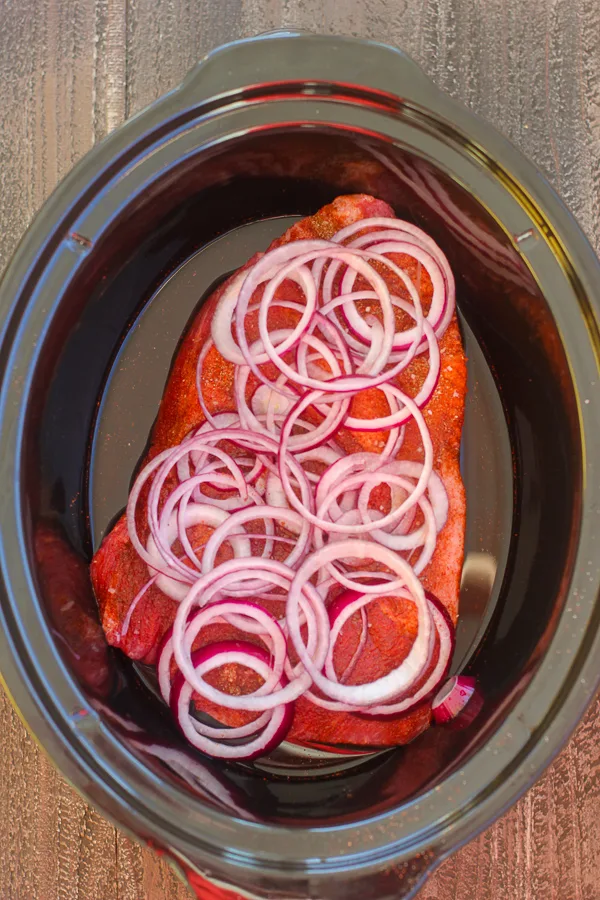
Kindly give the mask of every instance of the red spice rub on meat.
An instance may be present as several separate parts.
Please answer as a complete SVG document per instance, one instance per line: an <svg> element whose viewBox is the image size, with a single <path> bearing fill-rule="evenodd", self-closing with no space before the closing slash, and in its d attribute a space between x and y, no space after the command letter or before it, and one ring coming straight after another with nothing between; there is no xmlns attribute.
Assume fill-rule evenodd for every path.
<svg viewBox="0 0 600 900"><path fill-rule="evenodd" d="M438 536L434 557L420 577L424 587L437 595L456 622L465 524L465 496L459 469L459 454L466 387L466 365L456 315L440 341L441 369L437 389L423 411L434 446L434 469L442 477L449 499L448 521ZM134 659L154 664L158 642L175 617L177 605L153 585L134 611L126 634L122 636L123 623L132 600L148 579L148 570L129 541L125 520L122 516L96 553L91 566L92 580L108 641ZM314 745L337 744L383 746L407 743L428 726L431 712L427 704L405 715L377 720L357 714L327 712L301 697L296 703L294 723L287 739ZM181 345L162 400L146 461L165 449L179 443L193 429L205 421L196 392L197 357L210 334L211 319L225 284L204 304ZM381 676L400 663L409 650L416 631L416 617L411 602L388 598L370 604L368 640L349 682L358 683ZM340 229L363 218L394 216L390 206L365 194L340 197L314 215L297 223L271 246L299 239L330 238ZM236 411L233 389L234 367L212 346L202 368L202 391L211 413ZM354 652L359 638L358 614L343 629L333 657L336 668L342 671ZM360 449L379 451L385 434L342 431L335 437L342 448L350 452ZM397 254L390 257L405 269L420 289L424 310L428 309L433 289L427 275L412 258ZM390 410L381 392L371 389L354 399L354 415L385 416ZM399 387L414 397L428 372L426 356L417 357L396 381ZM417 426L411 421L399 457L419 461L424 457ZM269 312L269 328L290 327L290 311L276 308ZM407 296L404 288L382 270L389 287L400 296ZM226 724L240 724L239 713L233 721L232 712L224 709L219 717ZM141 540L147 540L147 525L140 515L138 525ZM257 338L255 322L248 318L248 340ZM231 688L231 672L223 673L223 679ZM258 254L247 263L246 269L259 258ZM239 685L238 693L253 689ZM290 297L290 284L286 282L286 297ZM249 391L257 384L249 377ZM220 684L217 671L212 683Z"/></svg>

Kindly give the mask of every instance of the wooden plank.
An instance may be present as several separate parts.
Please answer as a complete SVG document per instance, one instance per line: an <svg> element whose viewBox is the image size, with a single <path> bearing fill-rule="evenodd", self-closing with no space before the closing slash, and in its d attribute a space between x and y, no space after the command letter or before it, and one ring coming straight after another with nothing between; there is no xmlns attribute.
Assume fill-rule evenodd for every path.
<svg viewBox="0 0 600 900"><path fill-rule="evenodd" d="M600 244L600 11L596 0L533 0L525 7L517 0L428 0L414 5L406 0L209 0L22 0L0 5L0 268L4 267L28 223L57 182L96 140L181 80L189 67L214 45L245 35L282 26L360 35L395 43L416 58L435 81L501 129L537 163L568 202L597 249ZM189 894L164 863L114 829L87 806L58 775L26 733L4 696L0 698L0 897L9 900L183 900ZM422 891L423 900L593 900L600 899L600 704L598 700L569 744L539 783L499 822L441 866Z"/></svg>

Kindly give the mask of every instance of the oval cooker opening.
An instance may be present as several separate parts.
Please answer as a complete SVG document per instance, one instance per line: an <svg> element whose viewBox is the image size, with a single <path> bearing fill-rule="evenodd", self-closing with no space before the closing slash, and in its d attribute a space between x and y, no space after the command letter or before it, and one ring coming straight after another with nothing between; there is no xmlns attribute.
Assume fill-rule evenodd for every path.
<svg viewBox="0 0 600 900"><path fill-rule="evenodd" d="M24 459L33 538L31 554L49 620L63 658L115 733L145 762L207 802L245 819L313 826L355 821L393 808L439 780L477 748L526 687L552 635L562 603L561 583L567 565L581 463L574 434L574 398L561 341L546 303L513 243L476 199L431 164L382 141L325 130L281 130L240 137L189 158L165 176L157 177L137 201L126 204L106 235L93 248L49 326L35 374ZM342 193L369 192L391 203L397 215L425 228L445 251L456 275L458 305L469 362L469 390L461 466L467 489L468 518L456 665L478 675L486 703L476 720L465 731L432 728L408 746L366 758L310 759L267 766L227 766L202 757L182 743L164 708L130 660L106 646L95 615L86 567L98 542L125 503L133 472L143 451L175 349L186 322L218 280L283 231L294 218L313 212ZM57 583L77 602L65 611Z"/></svg>

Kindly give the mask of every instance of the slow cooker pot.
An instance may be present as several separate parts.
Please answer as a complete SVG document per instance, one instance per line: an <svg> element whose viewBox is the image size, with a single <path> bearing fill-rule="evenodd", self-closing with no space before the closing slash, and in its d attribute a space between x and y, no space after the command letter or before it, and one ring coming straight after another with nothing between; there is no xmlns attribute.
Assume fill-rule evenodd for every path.
<svg viewBox="0 0 600 900"><path fill-rule="evenodd" d="M174 861L200 896L385 900L413 895L436 864L492 821L528 787L564 743L592 696L600 674L599 616L600 454L599 352L600 266L581 231L544 179L506 140L437 90L412 61L393 49L369 42L291 32L271 34L219 48L197 66L180 87L118 129L83 160L54 193L26 235L1 284L0 436L3 482L0 510L2 584L0 644L3 681L22 717L66 777L106 815ZM106 646L97 621L86 568L94 548L125 501L129 479L141 454L176 344L187 319L215 282L298 218L343 193L372 192L431 233L447 253L457 277L460 316L469 358L470 389L462 456L469 511L457 667L478 676L484 705L465 729L432 728L408 747L366 756L282 755L254 766L220 764L186 748L152 690L150 675Z"/></svg>

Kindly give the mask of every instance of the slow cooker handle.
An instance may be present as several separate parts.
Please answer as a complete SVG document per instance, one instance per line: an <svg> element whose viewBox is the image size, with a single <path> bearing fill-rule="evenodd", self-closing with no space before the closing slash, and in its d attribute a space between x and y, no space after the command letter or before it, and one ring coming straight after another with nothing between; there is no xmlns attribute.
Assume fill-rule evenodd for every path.
<svg viewBox="0 0 600 900"><path fill-rule="evenodd" d="M327 92L327 86L342 85L346 88L358 87L385 94L394 100L422 105L441 114L444 110L442 93L417 64L402 51L376 42L336 36L319 35L299 30L268 32L248 39L227 44L212 51L189 72L179 89L187 107L191 101L196 104L222 97L240 92L247 94L259 84L282 84L301 83L300 91L312 96ZM446 112L449 100L446 96Z"/></svg>

